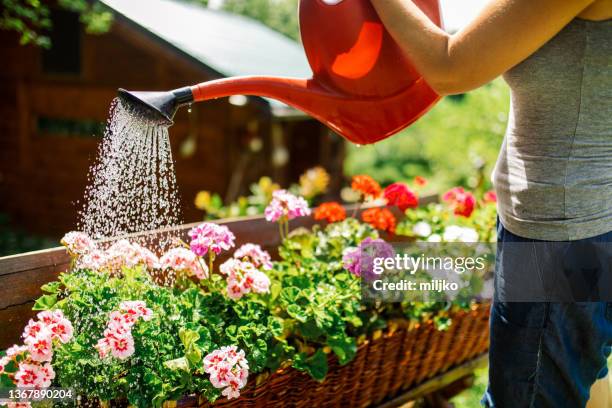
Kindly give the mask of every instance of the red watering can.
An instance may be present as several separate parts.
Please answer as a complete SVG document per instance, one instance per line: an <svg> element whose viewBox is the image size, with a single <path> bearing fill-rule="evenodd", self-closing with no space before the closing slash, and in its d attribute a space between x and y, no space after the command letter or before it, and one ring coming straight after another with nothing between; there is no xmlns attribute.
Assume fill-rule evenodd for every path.
<svg viewBox="0 0 612 408"><path fill-rule="evenodd" d="M357 144L370 144L386 138L411 124L431 108L440 98L424 80L385 29L369 0L300 0L299 11L301 38L314 76L310 79L300 79L256 76L252 77L234 77L215 80L166 92L130 92L120 88L119 95L124 101L151 114L155 118L170 123L178 107L186 104L238 94L262 96L279 100L311 115L345 138ZM437 25L442 26L438 0L415 0L415 2Z"/></svg>

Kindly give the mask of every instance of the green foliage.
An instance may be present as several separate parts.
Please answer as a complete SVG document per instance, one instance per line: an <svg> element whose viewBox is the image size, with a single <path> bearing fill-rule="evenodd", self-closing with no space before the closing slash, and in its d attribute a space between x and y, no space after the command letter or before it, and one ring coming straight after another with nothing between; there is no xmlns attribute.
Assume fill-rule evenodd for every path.
<svg viewBox="0 0 612 408"><path fill-rule="evenodd" d="M289 366L305 372L321 382L327 374L329 357L333 355L340 364L347 364L355 358L359 346L366 338L379 336L382 329L395 330L400 326L432 320L441 331L453 324L449 313L454 309L468 308L470 303L452 304L443 301L423 303L416 302L368 304L361 302L361 280L343 267L342 258L347 248L357 247L365 238L377 238L379 233L367 224L349 218L343 221L309 229L299 228L290 233L279 248L280 259L266 273L270 279L270 292L260 295L251 293L237 300L231 300L226 293L225 279L217 274L197 283L185 278L174 287L158 286L143 267L124 268L120 274L82 269L60 275L59 280L42 286L43 295L36 303L36 309L61 309L74 326L75 339L56 350L53 363L56 374L55 385L70 388L92 400L123 401L138 407L161 407L164 401L177 399L184 395L198 393L212 402L220 397L220 390L213 386L203 368L203 359L209 353L223 346L234 345L245 351L251 376ZM128 359L100 358L94 346L103 335L111 312L118 309L120 303L127 300L143 300L153 312L152 320L139 322L133 326L135 353Z"/></svg>
<svg viewBox="0 0 612 408"><path fill-rule="evenodd" d="M47 34L52 28L49 6L45 2L38 0L1 0L2 10L0 17L0 29L4 29L17 32L20 36L21 45L33 44L47 48L52 45ZM85 0L59 0L58 5L63 8L80 14L80 18L89 33L96 34L106 32L109 28L112 21L112 14L99 3Z"/></svg>
<svg viewBox="0 0 612 408"><path fill-rule="evenodd" d="M429 192L441 192L454 185L489 188L489 176L496 160L506 124L509 101L509 94L506 86L500 79L490 84L467 94L462 98L445 98L428 113L413 125L401 133L374 145L357 147L353 145L349 146L345 167L346 174L350 176L357 174L369 174L383 184L398 181L411 181L416 175L425 176L430 182L427 187Z"/></svg>
<svg viewBox="0 0 612 408"><path fill-rule="evenodd" d="M218 293L203 292L194 282L184 291L155 285L142 269L124 270L124 277L113 277L102 271L79 270L61 275L58 282L46 286L45 290L55 292L42 297L52 296L59 299L52 307L61 309L74 326L75 339L58 350L54 361L58 384L75 389L79 394L102 400L125 399L131 404L140 407L161 406L163 401L175 399L197 391L212 401L219 397L221 391L213 387L203 371L203 357L215 349L228 345L236 345L245 351L251 372L256 374L266 368L268 349L272 342L273 324L265 304L254 297L233 301ZM94 346L103 335L110 312L117 309L121 300L145 300L154 313L152 321L138 323L133 330L136 352L129 360L100 359ZM39 299L40 306L48 304Z"/></svg>
<svg viewBox="0 0 612 408"><path fill-rule="evenodd" d="M223 4L223 8L228 11L250 17L260 21L271 28L295 40L299 40L298 13L297 14L298 4L298 0L225 0Z"/></svg>

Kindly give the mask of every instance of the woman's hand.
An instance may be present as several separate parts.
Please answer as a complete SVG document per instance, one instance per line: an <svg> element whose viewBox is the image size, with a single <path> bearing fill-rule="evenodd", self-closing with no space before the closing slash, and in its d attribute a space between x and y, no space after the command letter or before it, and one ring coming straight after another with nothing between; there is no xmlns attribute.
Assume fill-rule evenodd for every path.
<svg viewBox="0 0 612 408"><path fill-rule="evenodd" d="M371 0L385 26L396 41L409 56L416 67L432 88L442 95L467 92L492 80L529 56L554 36L594 0L492 0L471 23L456 34L450 35L439 28L410 0Z"/></svg>

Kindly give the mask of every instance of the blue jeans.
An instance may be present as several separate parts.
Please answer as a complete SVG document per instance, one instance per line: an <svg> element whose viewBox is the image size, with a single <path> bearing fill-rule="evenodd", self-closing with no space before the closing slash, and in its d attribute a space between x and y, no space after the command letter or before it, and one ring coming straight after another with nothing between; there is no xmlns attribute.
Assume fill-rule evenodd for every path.
<svg viewBox="0 0 612 408"><path fill-rule="evenodd" d="M589 398L590 387L599 378L603 378L607 373L607 359L612 346L612 303L602 302L556 303L546 302L506 302L495 300L491 308L489 366L489 385L482 402L485 407L508 408L537 408L541 407L562 408L584 407ZM536 241L517 236L507 230L498 221L498 259L501 251L499 243ZM592 240L612 242L612 232L586 240ZM501 272L499 263L496 267L496 278Z"/></svg>

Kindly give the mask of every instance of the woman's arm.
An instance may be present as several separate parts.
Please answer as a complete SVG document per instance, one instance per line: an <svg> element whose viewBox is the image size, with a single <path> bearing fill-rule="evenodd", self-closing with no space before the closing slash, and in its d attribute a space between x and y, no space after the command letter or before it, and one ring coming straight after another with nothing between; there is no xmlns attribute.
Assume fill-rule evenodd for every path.
<svg viewBox="0 0 612 408"><path fill-rule="evenodd" d="M465 92L478 87L492 80L529 56L555 35L594 0L492 0L469 25L455 34L449 35L439 28L410 0L371 0L385 26L397 42L409 56L416 67L430 85L441 95Z"/></svg>

